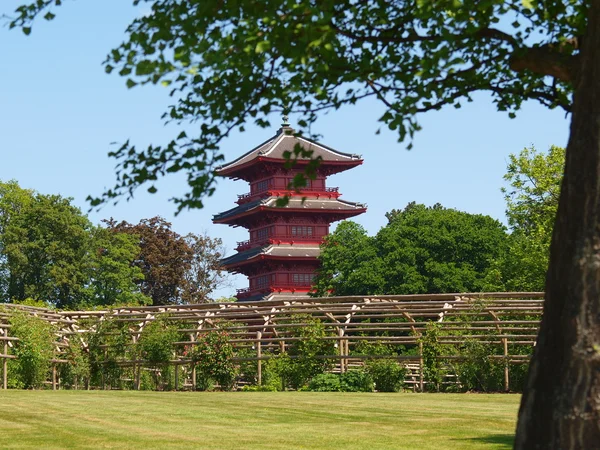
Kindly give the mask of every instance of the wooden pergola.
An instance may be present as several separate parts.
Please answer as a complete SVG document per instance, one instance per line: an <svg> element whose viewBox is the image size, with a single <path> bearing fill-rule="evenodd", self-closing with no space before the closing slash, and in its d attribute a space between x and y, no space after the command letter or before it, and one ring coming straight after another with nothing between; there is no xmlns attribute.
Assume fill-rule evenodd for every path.
<svg viewBox="0 0 600 450"><path fill-rule="evenodd" d="M333 361L335 371L344 372L368 359L378 357L373 355L361 355L353 351L360 341L370 341L419 349L411 354L392 356L408 368L406 382L416 390L424 390L423 369L422 337L431 322L439 323L439 345L459 346L466 338L499 347L492 357L504 361L505 389L509 390L509 371L511 365L527 363L536 339L543 306L543 292L511 292L506 293L474 293L362 296L311 298L249 302L217 303L148 307L121 307L113 309L84 311L60 311L9 304L0 309L0 341L2 345L3 389L7 389L7 360L16 357L11 355L10 348L18 340L11 336L8 320L11 308L21 309L55 325L56 335L52 383L54 390L58 385L56 366L67 362L63 356L65 348L78 339L85 345L88 334L96 331L99 322L113 320L122 324L128 331L133 346L146 324L167 313L170 320L177 321L189 340L174 343L172 363L177 380L182 366L188 375L194 372L193 362L184 355L184 347L193 345L201 334L218 328L227 329L236 348L254 348L255 356L235 359L239 361L256 361L260 385L262 362L286 351L286 346L299 339L294 331L305 324L289 320L293 317L318 318L329 332L322 339L335 341L336 354L318 356ZM148 361L121 359L119 365L133 367L137 375L137 385L139 389L139 372Z"/></svg>

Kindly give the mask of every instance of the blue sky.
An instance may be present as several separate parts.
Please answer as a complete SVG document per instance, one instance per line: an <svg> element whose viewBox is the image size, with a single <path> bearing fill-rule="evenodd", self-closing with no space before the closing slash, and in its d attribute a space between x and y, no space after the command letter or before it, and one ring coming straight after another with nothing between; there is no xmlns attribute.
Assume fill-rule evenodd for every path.
<svg viewBox="0 0 600 450"><path fill-rule="evenodd" d="M0 27L0 180L16 179L22 187L73 198L76 205L87 211L86 196L99 194L114 183L114 161L106 157L112 143L129 139L139 146L164 143L178 134L177 126L164 126L160 117L170 102L167 89L155 85L129 90L119 75L106 75L101 64L108 51L123 40L125 27L136 16L144 13L144 7L134 8L127 0L80 0L64 3L53 22L38 21L29 37L16 30ZM435 203L473 213L481 213L505 221L505 204L501 191L508 155L533 144L539 149L547 149L551 144L565 146L568 136L569 118L560 110L550 111L532 102L526 103L516 119L510 120L505 113L497 112L488 95L481 93L459 110L449 108L421 116L422 129L409 152L391 130L375 135L383 109L376 101L367 101L322 116L312 131L323 134L323 143L345 152L363 154L363 166L330 178L329 186L339 186L344 199L368 203L368 212L354 219L374 235L386 222L384 213L413 201L430 205ZM248 191L247 185L240 181L220 180L216 194L206 200L204 210L184 211L175 217L175 207L168 199L185 191L183 176L173 176L160 181L158 194L150 195L140 190L135 199L88 214L94 223L108 217L133 222L159 215L172 222L178 233L203 232L222 238L231 253L237 241L248 239L245 230L211 224L212 215L235 206L236 195ZM222 150L227 160L233 159L273 135L277 131L248 127L246 132L233 135L223 143ZM232 287L218 291L216 295L229 295L246 284L245 276L232 277ZM0 15L9 14L24 0L2 0Z"/></svg>

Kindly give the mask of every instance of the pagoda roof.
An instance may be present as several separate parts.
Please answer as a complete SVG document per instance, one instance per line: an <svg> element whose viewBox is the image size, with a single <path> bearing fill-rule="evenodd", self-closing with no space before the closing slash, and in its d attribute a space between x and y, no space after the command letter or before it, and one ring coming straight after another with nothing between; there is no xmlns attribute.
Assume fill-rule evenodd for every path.
<svg viewBox="0 0 600 450"><path fill-rule="evenodd" d="M221 264L225 267L232 267L252 262L255 259L260 259L260 257L279 258L309 258L313 259L319 256L320 252L320 247L313 245L301 245L297 244L293 245L289 244L287 245L269 245L262 247L253 248L236 254L221 260Z"/></svg>
<svg viewBox="0 0 600 450"><path fill-rule="evenodd" d="M286 206L282 207L276 205L278 198L273 196L265 199L259 199L252 202L245 203L229 210L213 216L213 222L218 223L226 223L235 218L242 216L250 215L262 210L285 212L312 211L311 213L319 212L330 213L339 213L345 216L351 216L359 214L366 210L366 205L333 198L332 199L326 198L319 199L315 198L310 198L304 199L296 197L291 197Z"/></svg>
<svg viewBox="0 0 600 450"><path fill-rule="evenodd" d="M332 148L305 137L295 135L294 130L288 126L283 126L277 134L238 158L217 168L217 173L226 176L235 176L236 172L244 169L260 161L277 161L282 163L286 161L285 152L289 152L293 155L295 146L298 144L304 149L313 151L312 158L321 157L321 165L344 165L348 168L362 164L362 159L360 155L341 152ZM298 161L310 161L310 158L300 158L299 156Z"/></svg>

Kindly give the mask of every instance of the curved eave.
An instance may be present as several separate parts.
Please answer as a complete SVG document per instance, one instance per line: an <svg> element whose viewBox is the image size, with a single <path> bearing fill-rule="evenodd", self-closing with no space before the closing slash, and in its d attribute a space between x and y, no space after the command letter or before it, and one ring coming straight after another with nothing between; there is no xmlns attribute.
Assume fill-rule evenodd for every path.
<svg viewBox="0 0 600 450"><path fill-rule="evenodd" d="M302 213L303 214L315 215L319 214L324 215L333 215L340 216L340 218L334 220L340 220L358 215L366 212L367 208L348 209L342 210L343 209L292 208L272 207L266 206L259 206L259 207L220 219L214 218L212 223L219 224L234 224L240 219L245 219L262 212L276 212L282 214Z"/></svg>
<svg viewBox="0 0 600 450"><path fill-rule="evenodd" d="M224 167L215 171L222 176L237 179L245 179L246 173L244 172L250 172L262 164L273 164L283 166L288 162L288 160L276 158L265 157L261 156L241 164L232 166ZM341 161L321 160L319 167L328 169L332 173L339 173L360 165L363 163L363 159L357 159L350 161ZM307 165L310 161L309 159L298 159L293 167L303 166Z"/></svg>
<svg viewBox="0 0 600 450"><path fill-rule="evenodd" d="M239 267L246 266L267 260L272 261L299 261L303 262L310 261L318 261L318 256L290 256L278 255L261 254L246 260L236 262L229 264L223 264L223 267L228 270L233 270Z"/></svg>

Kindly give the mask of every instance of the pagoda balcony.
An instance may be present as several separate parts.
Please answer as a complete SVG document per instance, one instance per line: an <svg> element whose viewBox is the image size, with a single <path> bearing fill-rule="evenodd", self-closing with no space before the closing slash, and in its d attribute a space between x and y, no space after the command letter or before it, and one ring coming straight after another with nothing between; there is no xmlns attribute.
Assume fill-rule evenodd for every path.
<svg viewBox="0 0 600 450"><path fill-rule="evenodd" d="M244 251L254 246L269 244L277 244L288 243L293 245L295 243L307 243L305 242L321 243L324 236L310 236L286 234L281 233L266 237L258 238L237 242L236 250L239 252Z"/></svg>
<svg viewBox="0 0 600 450"><path fill-rule="evenodd" d="M287 292L293 292L291 293L300 292L305 293L311 291L313 287L312 284L308 285L303 282L288 282L284 283L275 283L271 286L267 286L254 288L247 288L237 289L236 297L241 300L248 297L259 294L263 294Z"/></svg>
<svg viewBox="0 0 600 450"><path fill-rule="evenodd" d="M338 187L327 187L323 188L309 187L305 187L298 190L284 188L278 189L272 188L254 193L247 193L239 195L236 203L243 204L251 201L259 197L281 196L290 195L297 195L308 194L320 198L321 196L325 196L329 198L337 198L341 196Z"/></svg>

